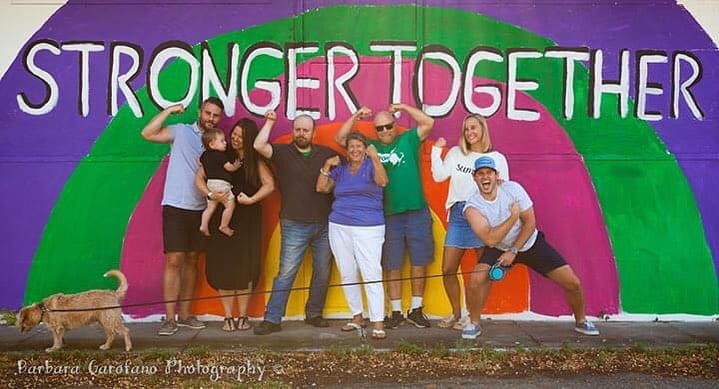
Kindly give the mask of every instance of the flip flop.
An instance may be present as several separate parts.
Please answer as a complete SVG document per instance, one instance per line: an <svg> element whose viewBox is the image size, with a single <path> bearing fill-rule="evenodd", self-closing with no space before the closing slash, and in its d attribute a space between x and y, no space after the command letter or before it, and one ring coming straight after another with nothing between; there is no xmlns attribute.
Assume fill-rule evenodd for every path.
<svg viewBox="0 0 719 389"><path fill-rule="evenodd" d="M227 332L233 332L237 330L234 320L232 317L227 317L229 318L225 318L224 321L227 326L227 328L224 327L226 326L221 327L221 330Z"/></svg>
<svg viewBox="0 0 719 389"><path fill-rule="evenodd" d="M246 316L242 316L237 319L237 320L235 324L236 329L240 331L244 331L248 330L252 328L248 321L248 317Z"/></svg>
<svg viewBox="0 0 719 389"><path fill-rule="evenodd" d="M356 331L354 330L359 330L365 327L365 324L361 325L354 322L347 322L342 328L341 326L341 331L345 332Z"/></svg>
<svg viewBox="0 0 719 389"><path fill-rule="evenodd" d="M384 330L378 329L374 329L373 328L371 337L374 339L378 339L378 340L387 338L386 337L386 333Z"/></svg>

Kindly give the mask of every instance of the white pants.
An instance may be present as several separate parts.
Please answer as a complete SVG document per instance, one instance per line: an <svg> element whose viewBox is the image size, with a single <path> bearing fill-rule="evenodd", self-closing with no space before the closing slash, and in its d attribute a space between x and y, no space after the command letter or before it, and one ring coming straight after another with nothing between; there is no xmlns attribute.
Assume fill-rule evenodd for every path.
<svg viewBox="0 0 719 389"><path fill-rule="evenodd" d="M381 256L385 233L385 226L351 226L336 224L330 222L328 231L330 244L343 284L360 282L360 275L365 282L378 281L364 285L366 295L370 321L375 322L382 321L384 317L384 290L382 282ZM360 285L348 285L343 288L348 305L353 315L357 315L363 312L362 298Z"/></svg>

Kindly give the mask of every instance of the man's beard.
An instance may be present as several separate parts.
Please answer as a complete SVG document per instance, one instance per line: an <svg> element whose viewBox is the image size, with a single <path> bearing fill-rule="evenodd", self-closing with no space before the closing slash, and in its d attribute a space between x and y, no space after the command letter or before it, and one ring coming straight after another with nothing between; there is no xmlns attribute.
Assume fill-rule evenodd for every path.
<svg viewBox="0 0 719 389"><path fill-rule="evenodd" d="M304 139L296 139L292 140L296 147L304 149L305 148L309 147L310 143L308 140Z"/></svg>

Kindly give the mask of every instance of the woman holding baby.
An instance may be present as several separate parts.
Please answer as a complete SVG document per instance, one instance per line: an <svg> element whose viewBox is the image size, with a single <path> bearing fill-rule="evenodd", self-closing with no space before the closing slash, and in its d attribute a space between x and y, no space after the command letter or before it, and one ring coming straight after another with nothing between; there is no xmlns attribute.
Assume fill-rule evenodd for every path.
<svg viewBox="0 0 719 389"><path fill-rule="evenodd" d="M209 224L210 235L207 242L206 265L206 277L209 284L218 291L224 311L225 320L222 327L223 331L247 330L251 328L247 314L250 298L249 292L256 287L260 271L262 211L260 201L267 197L274 189L274 180L267 164L252 147L258 132L257 124L250 119L242 118L233 126L230 135L230 146L226 149L228 160L241 166L235 171L230 173L232 192L236 194L236 205L229 226L235 232L230 236L219 232L222 205L214 214ZM204 193L209 193L206 184L204 168L200 165L195 181L198 188ZM212 199L222 204L222 193L211 193ZM239 316L235 321L233 315L234 301L237 301Z"/></svg>

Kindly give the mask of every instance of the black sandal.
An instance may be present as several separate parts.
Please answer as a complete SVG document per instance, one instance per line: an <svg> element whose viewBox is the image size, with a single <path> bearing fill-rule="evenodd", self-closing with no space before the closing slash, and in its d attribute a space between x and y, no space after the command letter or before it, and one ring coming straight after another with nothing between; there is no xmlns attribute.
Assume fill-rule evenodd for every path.
<svg viewBox="0 0 719 389"><path fill-rule="evenodd" d="M237 320L235 324L235 328L238 330L243 331L248 330L252 328L248 321L248 317L246 316L242 316L237 319Z"/></svg>
<svg viewBox="0 0 719 389"><path fill-rule="evenodd" d="M226 326L221 327L222 330L226 332L232 332L237 330L237 327L232 317L226 317L224 320Z"/></svg>

